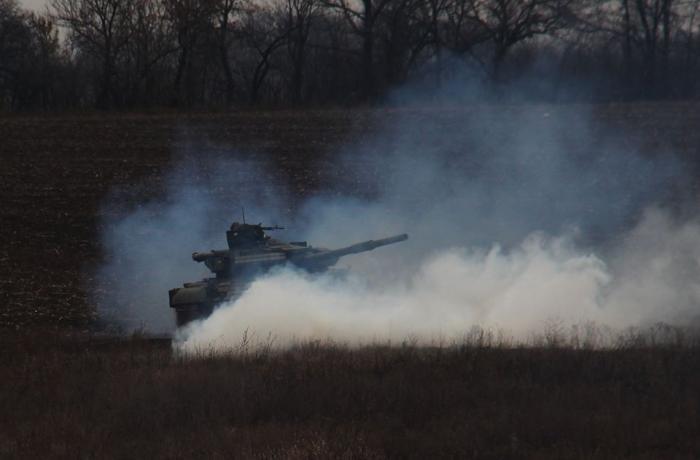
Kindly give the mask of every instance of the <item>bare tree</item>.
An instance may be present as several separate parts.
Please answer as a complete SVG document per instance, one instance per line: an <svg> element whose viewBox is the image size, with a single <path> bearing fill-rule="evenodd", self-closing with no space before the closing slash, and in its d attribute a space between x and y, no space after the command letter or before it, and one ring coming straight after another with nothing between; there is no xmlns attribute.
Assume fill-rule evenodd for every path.
<svg viewBox="0 0 700 460"><path fill-rule="evenodd" d="M214 0L165 0L168 16L173 25L177 43L178 55L173 85L174 87L175 105L191 106L194 102L195 82L195 63L199 57L195 54L198 48L205 44L207 40L207 35L213 28L212 24L216 5Z"/></svg>
<svg viewBox="0 0 700 460"><path fill-rule="evenodd" d="M17 68L19 60L25 50L26 44L29 40L29 32L19 10L18 3L14 0L0 0L0 81L6 84L11 79L16 78L18 70Z"/></svg>
<svg viewBox="0 0 700 460"><path fill-rule="evenodd" d="M419 0L416 6L416 13L418 16L418 22L422 24L422 28L425 34L424 39L425 46L432 48L432 56L435 61L435 73L436 83L439 87L441 83L443 71L443 52L446 42L446 31L450 18L457 0Z"/></svg>
<svg viewBox="0 0 700 460"><path fill-rule="evenodd" d="M311 90L306 95L306 101L313 97L315 102L326 103L330 102L347 104L357 100L358 83L361 77L357 48L357 36L342 15L336 14L329 14L329 10L321 10L320 14L315 18L314 25L311 29L307 50L308 58L305 85Z"/></svg>
<svg viewBox="0 0 700 460"><path fill-rule="evenodd" d="M461 57L473 54L476 47L490 39L490 32L482 26L473 13L473 0L451 0L445 5L446 11L442 32L438 29L436 32L441 35L438 37L444 45L453 54Z"/></svg>
<svg viewBox="0 0 700 460"><path fill-rule="evenodd" d="M623 81L632 88L638 86L647 95L658 96L669 89L668 80L668 70L671 64L670 59L674 37L681 35L692 37L696 35L695 14L699 0L608 0L599 2L580 18L590 32L607 35L619 44L622 52L623 72Z"/></svg>
<svg viewBox="0 0 700 460"><path fill-rule="evenodd" d="M0 109L3 105L3 99L11 107L16 106L18 93L17 87L20 82L25 64L25 57L31 45L31 32L24 19L15 0L0 0Z"/></svg>
<svg viewBox="0 0 700 460"><path fill-rule="evenodd" d="M51 17L38 16L22 10L16 0L0 0L0 106L14 110L39 107L94 104L102 108L155 106L173 103L186 107L228 106L247 97L252 104L354 103L376 101L387 88L415 76L434 74L437 86L443 78L443 53L462 58L469 65L477 62L498 85L505 85L510 71L519 72L535 61L556 64L561 74L590 77L591 87L573 97L633 97L697 96L700 61L700 0L269 0L263 3L252 0L51 0ZM66 26L68 41L59 41L56 25Z"/></svg>
<svg viewBox="0 0 700 460"><path fill-rule="evenodd" d="M571 0L469 0L466 18L478 24L488 35L489 39L493 46L490 62L491 75L496 82L500 79L501 67L508 53L514 45L536 36L549 34L564 26L568 13L568 6Z"/></svg>
<svg viewBox="0 0 700 460"><path fill-rule="evenodd" d="M249 100L252 105L259 102L261 89L269 73L271 66L271 59L274 53L283 47L289 35L289 30L285 21L281 21L279 15L267 8L251 8L245 12L241 35L246 46L250 52L249 65L240 65L244 80L246 80L250 89L249 94Z"/></svg>
<svg viewBox="0 0 700 460"><path fill-rule="evenodd" d="M687 0L683 7L682 16L685 20L681 28L683 48L682 55L682 67L687 73L694 74L697 68L698 54L697 49L700 44L698 38L698 29L700 17L700 0ZM693 79L691 87L695 87L697 79Z"/></svg>
<svg viewBox="0 0 700 460"><path fill-rule="evenodd" d="M384 58L383 62L386 84L390 86L398 84L404 81L409 71L416 63L423 50L430 44L431 32L429 24L425 21L421 14L421 6L426 2L422 0L394 0L388 4L380 20L378 34L382 41Z"/></svg>
<svg viewBox="0 0 700 460"><path fill-rule="evenodd" d="M659 59L661 57L661 69L668 69L668 63L671 35L671 17L674 0L634 0L636 12L638 17L641 33L640 42L643 54L645 84L647 88L653 92L657 91Z"/></svg>
<svg viewBox="0 0 700 460"><path fill-rule="evenodd" d="M361 50L362 94L364 100L370 100L376 97L376 91L374 69L375 40L376 28L380 18L388 4L393 0L326 0L326 6L338 10L343 16L354 32L360 37L362 44Z"/></svg>
<svg viewBox="0 0 700 460"><path fill-rule="evenodd" d="M46 15L23 11L15 0L0 0L0 109L9 108L14 110L47 109L60 106L60 96L68 92L62 91L57 87L61 82L61 67L64 62L61 58L61 51L57 28L52 19Z"/></svg>
<svg viewBox="0 0 700 460"><path fill-rule="evenodd" d="M314 19L318 12L320 4L318 0L285 0L284 6L286 19L286 28L288 32L287 46L291 62L292 71L291 80L291 98L292 104L297 105L301 103L303 99L304 69L306 62L306 50L310 32Z"/></svg>
<svg viewBox="0 0 700 460"><path fill-rule="evenodd" d="M236 85L234 73L231 64L230 49L234 38L235 26L235 15L240 9L242 4L242 0L217 0L214 5L216 18L217 34L218 38L217 43L220 59L225 81L225 91L226 105L229 106L233 103Z"/></svg>
<svg viewBox="0 0 700 460"><path fill-rule="evenodd" d="M164 88L159 80L164 78L164 72L157 73L157 69L164 66L166 59L177 51L170 22L166 17L165 6L161 0L134 0L134 10L131 20L131 39L127 46L127 56L121 66L128 67L129 78L128 105L150 105L158 100L158 90Z"/></svg>
<svg viewBox="0 0 700 460"><path fill-rule="evenodd" d="M113 83L116 61L131 37L131 30L129 26L134 6L134 0L52 0L51 5L59 22L69 29L71 41L81 50L91 54L101 61L100 86L98 98L98 107L107 108L114 103Z"/></svg>
<svg viewBox="0 0 700 460"><path fill-rule="evenodd" d="M43 109L48 109L53 101L58 75L60 48L59 34L56 25L49 16L32 13L28 16L28 22L32 31L33 41L33 52L31 58L34 78L32 79L37 99L37 105Z"/></svg>

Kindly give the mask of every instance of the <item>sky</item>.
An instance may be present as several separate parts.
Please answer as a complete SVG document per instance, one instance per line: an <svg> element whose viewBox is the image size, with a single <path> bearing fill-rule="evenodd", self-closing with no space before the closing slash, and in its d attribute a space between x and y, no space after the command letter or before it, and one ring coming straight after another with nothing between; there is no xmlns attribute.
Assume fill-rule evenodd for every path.
<svg viewBox="0 0 700 460"><path fill-rule="evenodd" d="M19 0L19 4L23 7L29 9L37 10L39 11L43 10L45 5L48 4L48 0Z"/></svg>

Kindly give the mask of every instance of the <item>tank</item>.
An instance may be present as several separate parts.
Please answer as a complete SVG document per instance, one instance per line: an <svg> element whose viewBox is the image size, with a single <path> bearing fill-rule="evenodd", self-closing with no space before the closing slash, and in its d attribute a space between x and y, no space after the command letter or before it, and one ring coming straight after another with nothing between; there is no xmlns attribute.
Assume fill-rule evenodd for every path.
<svg viewBox="0 0 700 460"><path fill-rule="evenodd" d="M270 237L265 232L284 229L277 226L267 227L260 224L250 224L234 222L226 233L228 249L192 253L192 259L197 262L204 263L214 276L197 282L185 283L182 287L169 290L170 306L175 310L178 327L209 316L217 305L223 302L237 299L254 280L274 267L288 264L311 273L322 273L328 271L344 256L373 250L379 247L405 241L409 235L403 234L376 240L369 240L338 249L317 248L309 245L305 242L285 242Z"/></svg>

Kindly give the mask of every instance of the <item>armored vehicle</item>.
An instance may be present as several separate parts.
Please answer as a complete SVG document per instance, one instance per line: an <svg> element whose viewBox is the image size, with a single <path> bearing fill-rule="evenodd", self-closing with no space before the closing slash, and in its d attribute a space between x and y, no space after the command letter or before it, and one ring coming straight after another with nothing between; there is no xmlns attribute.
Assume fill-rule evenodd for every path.
<svg viewBox="0 0 700 460"><path fill-rule="evenodd" d="M210 251L202 253L196 252L192 254L193 261L202 262L215 276L195 282L185 283L183 287L169 290L170 306L175 310L178 327L198 319L207 318L218 304L238 298L254 279L274 267L289 264L312 273L324 272L336 264L341 257L372 250L379 247L404 241L409 237L405 234L377 240L371 240L332 250L312 247L305 242L284 242L270 237L265 232L284 228L234 222L226 233L228 249Z"/></svg>

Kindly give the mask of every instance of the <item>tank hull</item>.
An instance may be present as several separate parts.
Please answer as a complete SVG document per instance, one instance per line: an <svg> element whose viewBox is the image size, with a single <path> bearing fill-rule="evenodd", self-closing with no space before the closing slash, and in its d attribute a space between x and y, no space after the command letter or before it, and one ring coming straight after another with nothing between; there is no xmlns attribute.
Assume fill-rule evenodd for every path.
<svg viewBox="0 0 700 460"><path fill-rule="evenodd" d="M193 283L187 283L182 287L169 290L170 306L175 312L177 327L181 327L195 321L204 319L211 315L217 306L226 302L232 302L238 299L249 285L251 281L234 283L230 280L219 280L215 278L211 278Z"/></svg>

